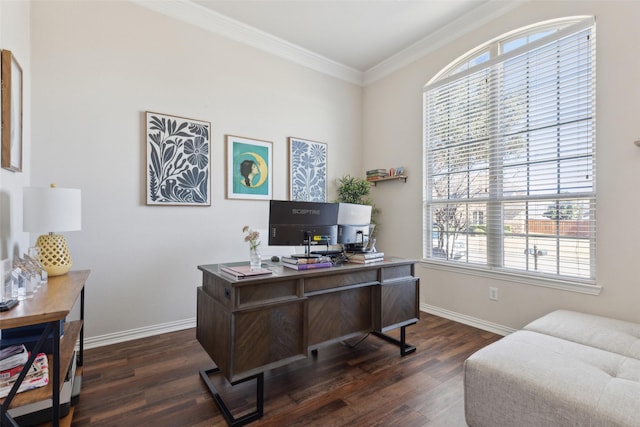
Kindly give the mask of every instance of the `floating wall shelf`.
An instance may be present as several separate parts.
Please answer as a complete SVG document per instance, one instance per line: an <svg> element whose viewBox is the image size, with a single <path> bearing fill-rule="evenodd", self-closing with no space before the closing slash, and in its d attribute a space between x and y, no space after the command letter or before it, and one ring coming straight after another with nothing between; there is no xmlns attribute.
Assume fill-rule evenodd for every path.
<svg viewBox="0 0 640 427"><path fill-rule="evenodd" d="M406 175L395 175L397 176L392 176L369 181L368 182L374 186L376 186L378 182L386 181L399 180L400 180L406 183L407 177Z"/></svg>

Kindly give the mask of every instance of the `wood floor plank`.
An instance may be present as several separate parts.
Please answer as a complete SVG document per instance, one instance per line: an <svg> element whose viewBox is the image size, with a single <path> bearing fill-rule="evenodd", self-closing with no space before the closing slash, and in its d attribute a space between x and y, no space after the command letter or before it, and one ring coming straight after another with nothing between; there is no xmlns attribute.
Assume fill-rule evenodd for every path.
<svg viewBox="0 0 640 427"><path fill-rule="evenodd" d="M374 336L321 348L317 355L265 373L264 417L250 426L308 426L337 427L348 426L465 427L462 380L464 360L475 351L499 339L497 335L422 312L420 322L407 328L407 342L418 347L415 353L400 357L398 348ZM199 375L199 370L215 366L195 338L195 330L191 329L85 351L83 389L74 413L72 427L118 426L191 427L222 427L227 425ZM213 375L212 380L237 417L255 408L255 383L251 381L231 386L220 375ZM391 331L389 335L399 338L399 331Z"/></svg>

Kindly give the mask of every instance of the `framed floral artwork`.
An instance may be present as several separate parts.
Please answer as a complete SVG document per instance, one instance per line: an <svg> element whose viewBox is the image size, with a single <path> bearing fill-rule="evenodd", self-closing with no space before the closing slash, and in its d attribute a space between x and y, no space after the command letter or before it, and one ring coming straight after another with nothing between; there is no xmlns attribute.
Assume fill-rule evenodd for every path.
<svg viewBox="0 0 640 427"><path fill-rule="evenodd" d="M327 186L327 144L320 142L305 140L293 137L289 137L289 164L290 168L289 181L290 185L289 192L290 200L301 201L326 202Z"/></svg>
<svg viewBox="0 0 640 427"><path fill-rule="evenodd" d="M227 166L227 199L235 199L268 200L272 198L272 142L231 135L226 135Z"/></svg>
<svg viewBox="0 0 640 427"><path fill-rule="evenodd" d="M210 166L211 162L210 154L211 150L210 144L211 126L209 122L151 112L146 112L146 132L147 162L146 166L147 184L147 205L180 205L211 206Z"/></svg>
<svg viewBox="0 0 640 427"><path fill-rule="evenodd" d="M1 120L2 133L1 142L1 167L16 172L22 172L22 133L23 113L22 109L23 99L23 93L22 68L10 50L2 50L1 54L1 105L2 109Z"/></svg>

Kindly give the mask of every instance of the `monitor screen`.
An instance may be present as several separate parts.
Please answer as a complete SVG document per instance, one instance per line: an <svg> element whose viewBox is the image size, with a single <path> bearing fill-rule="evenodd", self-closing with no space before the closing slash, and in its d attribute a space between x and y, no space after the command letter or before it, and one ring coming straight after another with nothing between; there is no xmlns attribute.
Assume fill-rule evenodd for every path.
<svg viewBox="0 0 640 427"><path fill-rule="evenodd" d="M361 247L366 246L368 241L371 218L372 206L367 205L344 203L339 203L338 216L338 243L346 245L358 245Z"/></svg>
<svg viewBox="0 0 640 427"><path fill-rule="evenodd" d="M356 225L361 226L366 225L368 226L371 222L372 206L368 205L345 203L338 203L338 218L337 225Z"/></svg>
<svg viewBox="0 0 640 427"><path fill-rule="evenodd" d="M273 246L332 245L337 244L337 228L338 204L330 203L270 200L268 244Z"/></svg>

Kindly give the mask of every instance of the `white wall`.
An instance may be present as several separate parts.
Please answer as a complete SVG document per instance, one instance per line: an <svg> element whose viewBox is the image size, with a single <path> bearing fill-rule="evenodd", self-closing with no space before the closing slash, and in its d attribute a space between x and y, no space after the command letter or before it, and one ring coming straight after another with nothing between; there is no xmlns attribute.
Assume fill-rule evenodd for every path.
<svg viewBox="0 0 640 427"><path fill-rule="evenodd" d="M441 69L464 53L484 42L519 27L554 18L576 15L595 15L597 22L597 178L598 203L597 224L597 281L604 289L598 297L565 291L442 271L424 267L417 269L421 279L421 306L436 312L510 328L518 328L538 316L557 308L576 309L640 322L640 311L637 304L640 299L640 264L636 258L640 251L640 228L636 216L640 209L640 193L636 190L640 179L640 150L632 143L640 134L640 78L640 57L636 54L639 37L634 29L640 21L640 3L621 1L530 1L482 27L447 43L430 54L366 88L364 98L364 140L367 146L364 162L366 169L405 165L409 174L407 185L396 182L379 185L373 192L376 203L382 208L380 246L384 251L407 257L421 258L422 218L422 88ZM488 300L488 286L499 287L499 302Z"/></svg>
<svg viewBox="0 0 640 427"><path fill-rule="evenodd" d="M259 229L267 229L268 203L264 201L230 200L225 198L225 134L273 141L274 199L288 199L287 137L294 136L328 143L329 199L335 197L334 178L361 170L362 88L310 70L128 2L96 1L33 1L31 10L33 87L33 185L45 185L53 181L62 187L82 188L83 205L83 231L66 233L76 269L92 269L86 292L86 328L88 339L194 319L196 306L196 288L202 281L196 265L248 260L248 245L243 242L242 226L246 224ZM145 161L144 111L151 111L210 121L212 126L212 207L145 206Z"/></svg>
<svg viewBox="0 0 640 427"><path fill-rule="evenodd" d="M22 172L16 172L0 169L0 260L11 259L17 256L22 256L27 250L29 243L29 234L22 232L22 188L29 185L30 180L31 138L30 126L31 122L31 67L29 25L30 13L30 6L28 2L0 2L0 49L10 50L20 65L23 71L23 131Z"/></svg>

